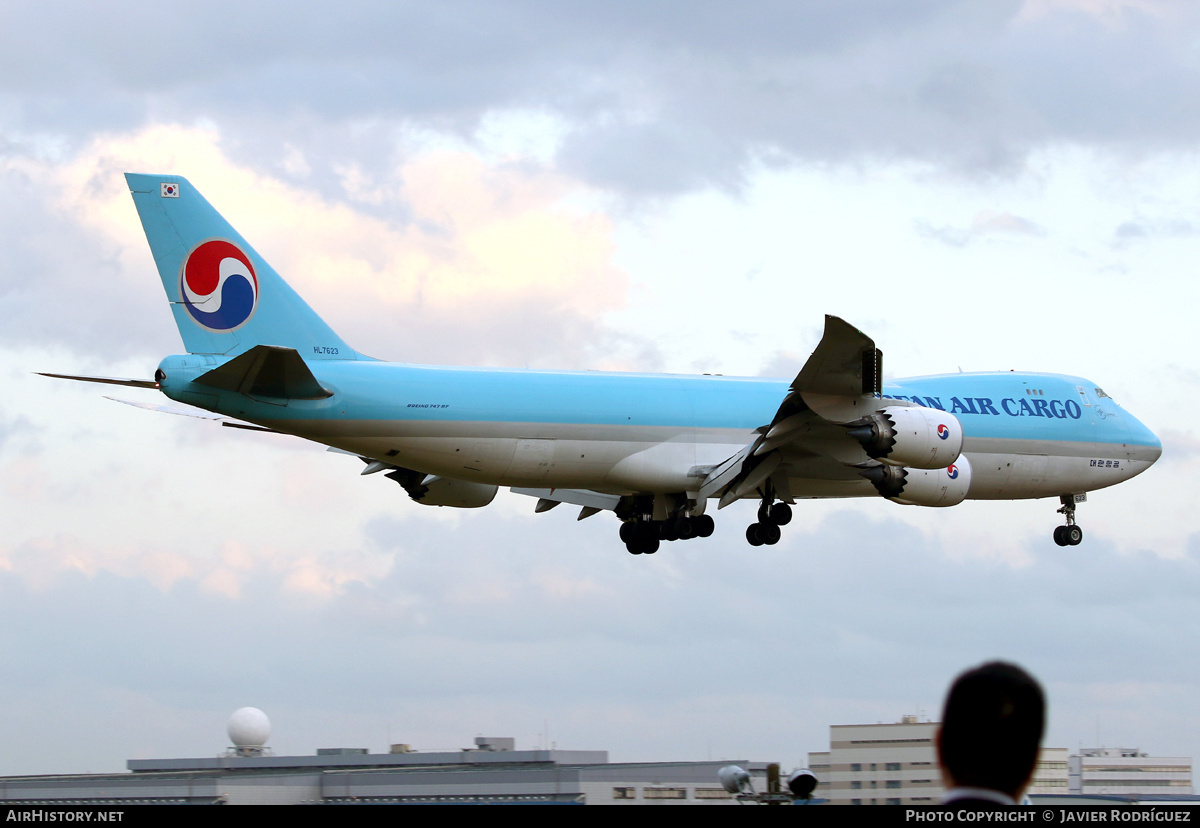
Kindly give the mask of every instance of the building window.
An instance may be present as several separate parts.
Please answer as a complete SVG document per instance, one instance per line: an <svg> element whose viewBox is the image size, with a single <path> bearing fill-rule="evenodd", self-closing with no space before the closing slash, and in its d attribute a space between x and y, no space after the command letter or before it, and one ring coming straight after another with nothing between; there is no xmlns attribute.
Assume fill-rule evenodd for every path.
<svg viewBox="0 0 1200 828"><path fill-rule="evenodd" d="M862 772L862 767L861 763L851 763L851 772Z"/></svg>
<svg viewBox="0 0 1200 828"><path fill-rule="evenodd" d="M645 787L643 793L643 797L648 800L677 799L687 799L687 788L659 787Z"/></svg>
<svg viewBox="0 0 1200 828"><path fill-rule="evenodd" d="M887 771L897 771L901 770L901 763L897 762L890 762L885 765Z"/></svg>
<svg viewBox="0 0 1200 828"><path fill-rule="evenodd" d="M618 800L628 800L637 798L636 787L613 787L613 799Z"/></svg>
<svg viewBox="0 0 1200 828"><path fill-rule="evenodd" d="M889 798L886 800L886 804L891 805L901 805L901 798Z"/></svg>
<svg viewBox="0 0 1200 828"><path fill-rule="evenodd" d="M853 780L855 781L851 781L851 790L858 790L862 788L862 782L858 780Z"/></svg>
<svg viewBox="0 0 1200 828"><path fill-rule="evenodd" d="M731 799L733 796L722 788L703 788L699 787L694 790L694 795L697 800Z"/></svg>
<svg viewBox="0 0 1200 828"><path fill-rule="evenodd" d="M902 782L899 780L888 780L885 784L885 788L898 788L902 787Z"/></svg>
<svg viewBox="0 0 1200 828"><path fill-rule="evenodd" d="M861 799L856 798L851 800L851 804L854 805L861 805L863 804Z"/></svg>

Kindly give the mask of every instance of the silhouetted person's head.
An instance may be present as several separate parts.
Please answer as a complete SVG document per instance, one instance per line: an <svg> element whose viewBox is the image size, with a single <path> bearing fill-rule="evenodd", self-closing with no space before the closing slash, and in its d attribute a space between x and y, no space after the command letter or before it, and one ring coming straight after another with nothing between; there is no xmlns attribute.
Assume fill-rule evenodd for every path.
<svg viewBox="0 0 1200 828"><path fill-rule="evenodd" d="M1018 666L1001 662L991 662L961 674L952 685L945 701L938 741L939 759L947 787L973 787L999 791L1017 799L1031 778L1036 764L1045 721L1045 703L1042 689L1036 680Z"/></svg>

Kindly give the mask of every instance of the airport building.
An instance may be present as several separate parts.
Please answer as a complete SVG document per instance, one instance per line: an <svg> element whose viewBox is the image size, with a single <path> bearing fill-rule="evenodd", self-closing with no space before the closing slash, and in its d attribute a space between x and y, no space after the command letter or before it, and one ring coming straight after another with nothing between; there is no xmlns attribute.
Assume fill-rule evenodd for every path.
<svg viewBox="0 0 1200 828"><path fill-rule="evenodd" d="M1192 761L1190 757L1151 757L1137 749L1115 748L1091 748L1080 750L1079 754L1070 757L1070 793L1087 796L1104 795L1189 795L1193 794L1192 775Z"/></svg>
<svg viewBox="0 0 1200 828"><path fill-rule="evenodd" d="M274 756L261 745L237 746L218 758L129 760L128 773L15 777L0 778L0 801L11 804L42 805L217 804L315 804L338 805L371 804L739 804L718 782L719 769L733 763L749 771L756 789L764 789L768 764L742 761L631 763L609 763L607 751L516 750L512 738L479 738L474 748L447 752L417 752L398 744L387 754L374 754L362 749L325 749L312 756Z"/></svg>
<svg viewBox="0 0 1200 828"><path fill-rule="evenodd" d="M607 751L517 750L514 738L476 738L474 747L455 751L421 752L400 743L377 755L365 749L323 749L309 756L275 756L266 745L271 730L265 715L252 707L236 711L228 726L232 746L221 755L206 758L129 760L126 773L0 777L0 802L26 805L239 804L739 804L719 778L720 770L734 764L746 771L754 792L768 792L768 763L740 761L610 763ZM944 793L934 742L939 724L905 715L899 723L830 726L830 750L808 754L809 767L818 780L813 800L830 804L935 805ZM1065 748L1042 748L1029 794L1036 804L1152 804L1199 801L1192 795L1191 758L1156 758L1132 749L1090 748L1070 757Z"/></svg>
<svg viewBox="0 0 1200 828"><path fill-rule="evenodd" d="M829 800L830 804L858 805L879 804L906 805L932 805L937 803L945 791L940 774L934 741L938 723L918 720L917 716L904 716L899 723L864 725L835 725L830 727L830 751L809 753L809 766L820 781L813 795ZM1069 781L1068 750L1064 748L1043 748L1028 794L1067 794Z"/></svg>

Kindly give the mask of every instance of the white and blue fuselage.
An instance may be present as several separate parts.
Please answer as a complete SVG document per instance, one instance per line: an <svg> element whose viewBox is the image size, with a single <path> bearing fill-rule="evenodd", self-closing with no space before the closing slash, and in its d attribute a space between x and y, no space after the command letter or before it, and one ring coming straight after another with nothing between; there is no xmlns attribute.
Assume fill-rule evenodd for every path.
<svg viewBox="0 0 1200 828"><path fill-rule="evenodd" d="M756 430L769 423L789 389L788 379L431 367L368 361L329 361L312 364L315 377L333 396L318 400L292 400L283 405L192 384L189 379L211 369L215 363L192 355L164 360L162 390L171 398L368 457L447 477L502 486L586 489L622 494L684 491L696 488L696 470L715 466L752 441ZM968 499L1021 499L1090 491L1119 483L1150 467L1162 451L1154 434L1087 379L1051 374L1005 372L918 377L883 384L883 401L899 400L955 414L963 426L963 449L973 471ZM791 490L795 497L873 496L873 487L852 467L807 463L800 456L792 463ZM813 477L814 464L824 473Z"/></svg>
<svg viewBox="0 0 1200 828"><path fill-rule="evenodd" d="M836 317L827 317L824 337L794 379L452 368L386 363L361 355L337 335L187 181L181 177L129 174L127 180L187 353L162 360L154 381L72 377L161 389L171 399L259 427L302 437L361 457L367 473L383 471L423 504L471 507L489 504L501 485L538 498L538 512L566 502L581 506L580 519L610 509L622 519L621 538L635 554L654 552L659 541L708 536L714 528L706 503L760 499L758 521L746 530L753 545L776 543L797 498L880 496L901 504L949 507L966 499L1060 498L1067 523L1054 532L1060 546L1081 541L1073 510L1085 493L1127 480L1152 465L1162 451L1157 437L1090 381L1070 376L1013 372L919 377L886 383L881 380L882 355L871 338Z"/></svg>

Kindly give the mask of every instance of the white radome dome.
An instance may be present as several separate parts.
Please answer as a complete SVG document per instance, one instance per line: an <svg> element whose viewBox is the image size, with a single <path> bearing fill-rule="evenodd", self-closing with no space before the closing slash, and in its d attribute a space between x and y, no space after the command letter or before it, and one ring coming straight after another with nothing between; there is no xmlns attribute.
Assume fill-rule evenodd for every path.
<svg viewBox="0 0 1200 828"><path fill-rule="evenodd" d="M228 735L233 745L237 747L261 748L268 741L270 734L270 721L264 712L254 707L243 707L234 712L230 718L227 729Z"/></svg>

